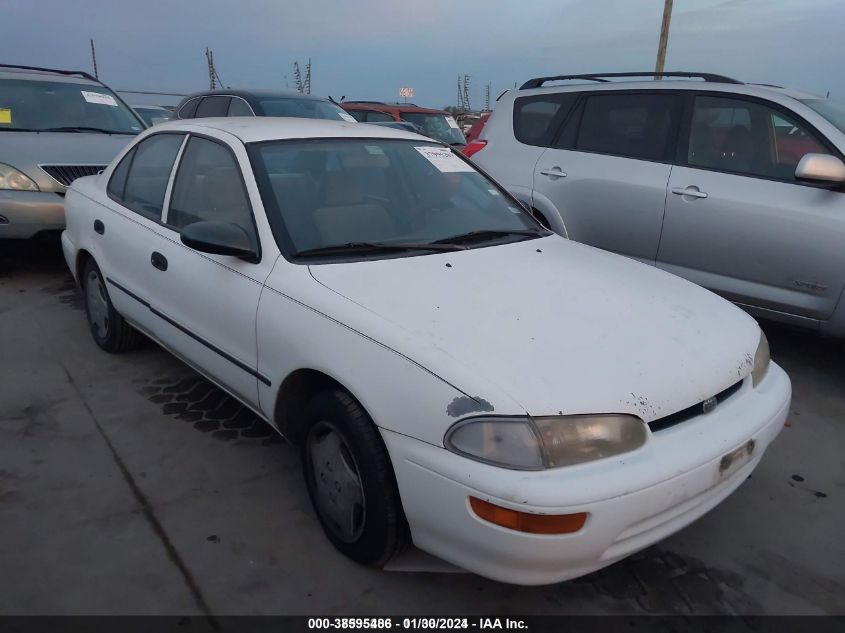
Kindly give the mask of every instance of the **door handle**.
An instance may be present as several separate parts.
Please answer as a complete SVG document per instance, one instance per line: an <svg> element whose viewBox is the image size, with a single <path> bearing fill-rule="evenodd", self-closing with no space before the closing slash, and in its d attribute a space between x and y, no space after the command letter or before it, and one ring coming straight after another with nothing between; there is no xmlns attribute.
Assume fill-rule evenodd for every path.
<svg viewBox="0 0 845 633"><path fill-rule="evenodd" d="M708 197L708 194L699 190L696 186L690 186L685 188L681 187L672 188L671 192L676 195L686 196L703 199Z"/></svg>
<svg viewBox="0 0 845 633"><path fill-rule="evenodd" d="M549 169L544 169L540 171L540 174L553 178L557 178L564 177L567 175L560 167L556 166Z"/></svg>
<svg viewBox="0 0 845 633"><path fill-rule="evenodd" d="M157 252L153 252L150 259L152 266L162 271L166 271L168 267L168 261L162 254Z"/></svg>
<svg viewBox="0 0 845 633"><path fill-rule="evenodd" d="M94 229L95 232L101 235L103 235L105 230L104 224L101 220L97 219L98 220L95 220L93 225Z"/></svg>

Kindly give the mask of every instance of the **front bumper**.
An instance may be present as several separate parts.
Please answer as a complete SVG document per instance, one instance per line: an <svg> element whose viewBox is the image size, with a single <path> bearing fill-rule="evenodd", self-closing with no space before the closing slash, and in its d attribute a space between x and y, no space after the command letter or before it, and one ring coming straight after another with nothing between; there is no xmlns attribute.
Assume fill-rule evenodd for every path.
<svg viewBox="0 0 845 633"><path fill-rule="evenodd" d="M791 384L785 372L773 362L764 380L754 389L747 377L740 391L713 411L651 435L646 445L635 453L570 467L538 472L522 472L493 467L467 459L440 448L387 430L381 430L394 464L398 486L416 547L475 573L504 582L531 585L559 582L595 571L648 546L687 526L726 498L748 477L784 424L791 399ZM469 509L469 495L518 511L542 514L590 513L586 524L578 533L561 535L534 535L506 529L481 520ZM754 452L724 472L720 472L721 457L754 439Z"/></svg>
<svg viewBox="0 0 845 633"><path fill-rule="evenodd" d="M62 230L65 226L64 199L61 195L51 192L22 191L0 190L0 239L27 239L43 231Z"/></svg>

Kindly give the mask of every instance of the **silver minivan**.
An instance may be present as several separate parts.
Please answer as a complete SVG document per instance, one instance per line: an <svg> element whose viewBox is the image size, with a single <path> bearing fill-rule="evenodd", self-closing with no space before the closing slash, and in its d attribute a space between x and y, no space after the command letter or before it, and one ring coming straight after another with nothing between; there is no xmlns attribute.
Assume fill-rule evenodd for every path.
<svg viewBox="0 0 845 633"><path fill-rule="evenodd" d="M147 126L113 91L86 73L0 64L0 238L29 238L39 234L64 229L64 193L74 178L95 174L104 168L132 138Z"/></svg>
<svg viewBox="0 0 845 633"><path fill-rule="evenodd" d="M845 103L777 87L748 84L713 74L665 73L661 80L632 81L653 73L616 73L535 78L501 96L479 139L466 148L465 153L527 205L550 228L574 240L631 257L685 277L737 303L755 315L845 336L845 163Z"/></svg>

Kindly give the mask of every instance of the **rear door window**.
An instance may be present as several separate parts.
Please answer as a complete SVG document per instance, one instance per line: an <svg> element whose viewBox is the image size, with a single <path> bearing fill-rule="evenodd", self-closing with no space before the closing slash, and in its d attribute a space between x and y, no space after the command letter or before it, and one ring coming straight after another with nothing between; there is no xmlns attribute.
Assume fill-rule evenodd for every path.
<svg viewBox="0 0 845 633"><path fill-rule="evenodd" d="M371 111L366 113L366 122L387 122L394 121L394 117L389 114L382 112L375 111Z"/></svg>
<svg viewBox="0 0 845 633"><path fill-rule="evenodd" d="M230 97L218 96L210 96L202 99L196 110L195 118L214 117L226 117L229 105Z"/></svg>
<svg viewBox="0 0 845 633"><path fill-rule="evenodd" d="M679 111L677 96L667 94L641 94L612 93L608 94L595 94L586 98L578 131L575 149L579 150L647 160L667 160L672 156Z"/></svg>
<svg viewBox="0 0 845 633"><path fill-rule="evenodd" d="M198 98L193 98L186 102L178 111L177 116L182 119L187 119L194 118L197 108L202 98L196 97Z"/></svg>
<svg viewBox="0 0 845 633"><path fill-rule="evenodd" d="M514 105L514 134L517 140L526 144L545 147L550 145L559 126L566 117L577 99L579 93L571 92L516 98Z"/></svg>
<svg viewBox="0 0 845 633"><path fill-rule="evenodd" d="M184 138L182 134L168 134L152 135L141 142L134 150L134 156L129 167L123 194L119 199L124 206L150 219L160 220L165 193L174 162ZM123 163L118 166L118 172Z"/></svg>

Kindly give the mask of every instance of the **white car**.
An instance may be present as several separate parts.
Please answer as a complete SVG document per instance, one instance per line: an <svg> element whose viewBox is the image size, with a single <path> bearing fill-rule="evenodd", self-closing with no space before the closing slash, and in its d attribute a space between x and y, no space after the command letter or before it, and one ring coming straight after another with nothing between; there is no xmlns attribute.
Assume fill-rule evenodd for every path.
<svg viewBox="0 0 845 633"><path fill-rule="evenodd" d="M126 351L142 331L237 398L302 448L304 473L313 505L329 539L342 553L363 564L382 565L407 542L480 575L512 583L539 584L564 580L604 567L677 531L717 505L747 478L783 425L791 398L790 379L769 357L768 345L756 322L736 307L687 281L628 259L564 239L541 228L514 198L448 147L401 130L319 120L255 118L167 122L144 132L100 175L75 180L66 197L67 226L62 242L67 263L83 289L92 336L106 352Z"/></svg>

